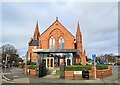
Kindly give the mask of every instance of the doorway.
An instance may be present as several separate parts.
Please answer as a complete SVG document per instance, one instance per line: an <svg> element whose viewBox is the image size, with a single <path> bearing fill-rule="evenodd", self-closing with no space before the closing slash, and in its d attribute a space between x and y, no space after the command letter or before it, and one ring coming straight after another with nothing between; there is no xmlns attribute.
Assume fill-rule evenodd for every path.
<svg viewBox="0 0 120 85"><path fill-rule="evenodd" d="M50 69L54 69L54 57L46 57L46 68Z"/></svg>

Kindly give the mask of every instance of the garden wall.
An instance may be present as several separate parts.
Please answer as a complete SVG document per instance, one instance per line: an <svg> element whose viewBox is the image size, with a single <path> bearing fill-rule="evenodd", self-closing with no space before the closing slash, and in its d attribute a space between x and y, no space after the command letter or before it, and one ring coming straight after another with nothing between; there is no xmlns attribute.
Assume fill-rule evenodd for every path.
<svg viewBox="0 0 120 85"><path fill-rule="evenodd" d="M106 76L112 75L112 70L111 66L108 66L108 69L100 70L96 70L96 77L98 78L102 78ZM82 71L79 71L79 74L75 74L75 71L65 71L65 79L80 79L78 80L82 79ZM91 70L87 70L89 71L89 77L94 77L94 66L92 66Z"/></svg>

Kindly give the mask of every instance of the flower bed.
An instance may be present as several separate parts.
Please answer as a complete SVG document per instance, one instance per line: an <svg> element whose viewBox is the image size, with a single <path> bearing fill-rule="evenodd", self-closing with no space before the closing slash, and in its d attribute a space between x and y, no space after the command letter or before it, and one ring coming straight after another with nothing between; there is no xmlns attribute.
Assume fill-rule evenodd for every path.
<svg viewBox="0 0 120 85"><path fill-rule="evenodd" d="M35 76L37 73L38 67L35 65L27 65L24 69L24 73L27 74L32 75L30 76Z"/></svg>

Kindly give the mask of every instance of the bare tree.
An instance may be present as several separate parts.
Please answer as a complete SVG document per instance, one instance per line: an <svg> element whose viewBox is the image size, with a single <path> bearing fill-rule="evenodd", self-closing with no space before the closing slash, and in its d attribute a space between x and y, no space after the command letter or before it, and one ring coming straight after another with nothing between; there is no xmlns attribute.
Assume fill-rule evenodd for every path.
<svg viewBox="0 0 120 85"><path fill-rule="evenodd" d="M13 63L11 62L13 61L17 62L19 55L18 56L17 51L14 46L9 44L6 44L1 47L0 48L0 52L1 50L0 55L2 55L2 61L6 59L6 54L10 55L8 61L9 59L9 63Z"/></svg>

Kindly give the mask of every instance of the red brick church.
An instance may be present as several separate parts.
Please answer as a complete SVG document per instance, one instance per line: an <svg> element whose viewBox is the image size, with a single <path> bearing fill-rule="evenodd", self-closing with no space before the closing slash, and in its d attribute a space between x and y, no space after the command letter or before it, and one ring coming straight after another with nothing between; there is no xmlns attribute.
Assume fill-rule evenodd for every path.
<svg viewBox="0 0 120 85"><path fill-rule="evenodd" d="M42 33L39 32L39 28L38 23L37 21L33 37L29 40L28 45L28 50L26 56L29 57L30 61L33 62L38 62L38 60L42 57L46 63L46 67L52 67L59 66L62 62L63 64L63 57L65 60L66 65L73 65L79 63L83 64L81 65L86 65L86 53L85 49L83 52L82 43L82 34L80 30L80 27L79 22L76 29L76 37L75 37L68 31L66 27L65 28L58 19L57 17L55 21L52 25L51 25ZM75 29L74 27L73 29Z"/></svg>

